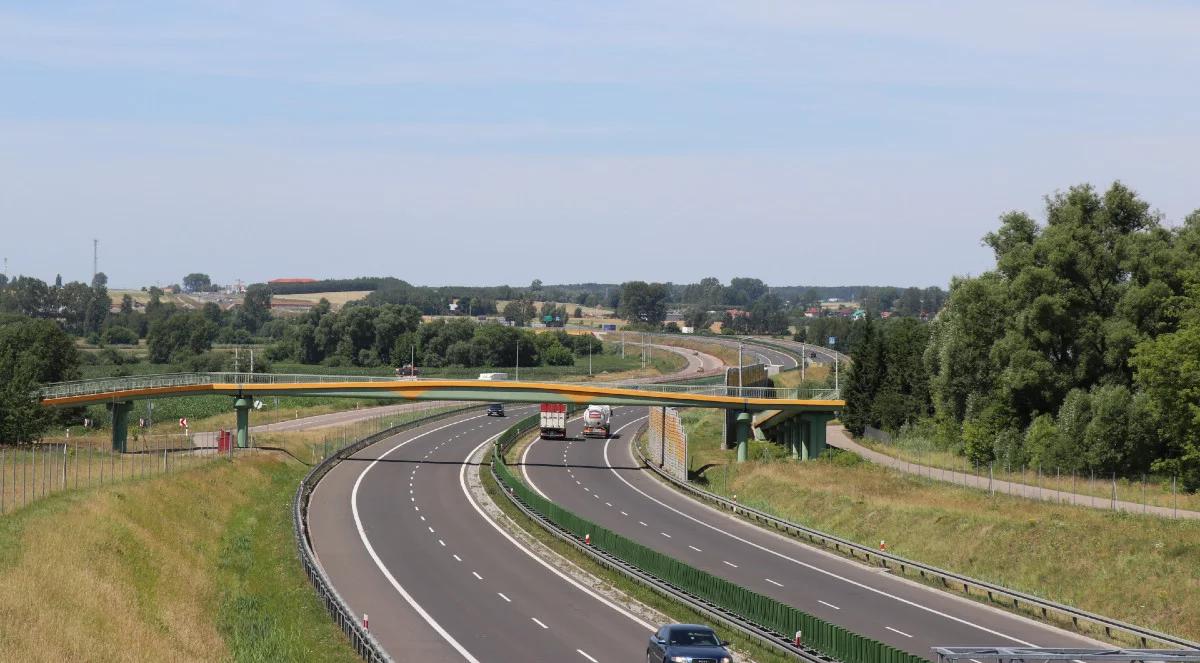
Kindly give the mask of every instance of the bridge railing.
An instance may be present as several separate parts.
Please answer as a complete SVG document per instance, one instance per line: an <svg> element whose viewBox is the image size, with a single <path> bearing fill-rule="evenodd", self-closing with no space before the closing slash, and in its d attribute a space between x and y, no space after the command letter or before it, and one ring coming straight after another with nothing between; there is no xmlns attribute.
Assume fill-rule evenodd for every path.
<svg viewBox="0 0 1200 663"><path fill-rule="evenodd" d="M409 377L255 373L176 373L168 374L93 379L51 384L39 390L39 396L44 399L107 394L118 395L122 392L150 389L224 384L254 385L350 382L383 383L430 382L440 378L415 378ZM816 389L749 387L732 387L721 385L705 385L633 382L557 382L538 380L537 383L578 387L589 386L616 388L659 393L691 394L753 398L835 400L839 398L838 391L833 389ZM513 384L512 381L479 381L481 386Z"/></svg>

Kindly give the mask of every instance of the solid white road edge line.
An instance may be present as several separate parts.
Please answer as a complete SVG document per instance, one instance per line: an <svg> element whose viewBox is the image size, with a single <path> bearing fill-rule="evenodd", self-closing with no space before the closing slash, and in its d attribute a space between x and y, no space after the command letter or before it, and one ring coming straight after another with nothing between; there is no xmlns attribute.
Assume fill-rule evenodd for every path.
<svg viewBox="0 0 1200 663"><path fill-rule="evenodd" d="M651 496L629 482L613 467L609 458L609 443L607 440L603 448L605 463L617 478L635 491L648 499L673 512L705 527L767 553L860 588L950 620L1029 647L1037 647L1037 645L955 616L946 613L837 574L766 547L698 519L675 508ZM636 462L632 455L632 445L627 450L632 461Z"/></svg>
<svg viewBox="0 0 1200 663"><path fill-rule="evenodd" d="M571 585L650 631L656 630L655 626L645 621L622 607L584 586L547 562L520 543L484 512L471 495L466 482L466 472L471 457L477 453L479 449L493 442L501 434L497 434L473 449L466 457L460 471L460 486L468 502L481 517L507 540L532 559Z"/></svg>
<svg viewBox="0 0 1200 663"><path fill-rule="evenodd" d="M379 463L381 459L403 446L416 440L444 429L485 415L476 416L453 422L418 435L396 445L371 462L358 476L353 487L351 497L352 514L360 539L369 555L391 585L422 618L431 627L466 660L472 663L481 663L456 640L418 603L411 596L387 568L371 544L366 534L360 515L357 502L358 492L362 482L367 473Z"/></svg>

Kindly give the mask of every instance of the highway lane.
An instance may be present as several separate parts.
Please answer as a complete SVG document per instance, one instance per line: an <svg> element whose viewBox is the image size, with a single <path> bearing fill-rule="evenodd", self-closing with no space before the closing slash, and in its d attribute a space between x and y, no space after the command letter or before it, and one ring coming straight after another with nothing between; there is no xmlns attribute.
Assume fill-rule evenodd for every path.
<svg viewBox="0 0 1200 663"><path fill-rule="evenodd" d="M671 490L637 465L629 445L646 412L641 408L619 408L614 415L614 429L620 435L612 440L538 441L528 447L522 459L527 480L546 497L588 519L696 567L785 602L836 624L927 658L933 645L1097 646L1093 641L899 578L736 519Z"/></svg>
<svg viewBox="0 0 1200 663"><path fill-rule="evenodd" d="M646 638L653 627L557 574L492 525L467 494L464 474L477 468L463 461L534 407L516 407L507 418L489 418L476 411L410 430L368 447L334 468L317 486L308 514L314 549L334 585L356 614L369 613L371 629L387 651L399 660L444 661L628 661L644 656Z"/></svg>

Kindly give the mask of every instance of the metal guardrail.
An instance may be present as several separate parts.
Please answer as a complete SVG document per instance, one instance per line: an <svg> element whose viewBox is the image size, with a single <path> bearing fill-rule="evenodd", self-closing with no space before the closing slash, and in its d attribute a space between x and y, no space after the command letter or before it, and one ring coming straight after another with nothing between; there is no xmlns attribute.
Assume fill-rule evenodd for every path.
<svg viewBox="0 0 1200 663"><path fill-rule="evenodd" d="M427 378L364 376L346 376L311 374L211 373L176 373L170 374L93 379L51 384L40 389L39 397L48 399L111 393L115 395L125 391L220 384L253 385L352 382L387 383L435 382L446 380L442 378ZM533 380L540 384L560 385L574 387L589 386L653 392L762 398L827 400L837 400L838 392L832 389L771 388L763 387L728 387L721 385L708 385L635 382L564 382ZM513 384L513 381L479 381L482 386Z"/></svg>
<svg viewBox="0 0 1200 663"><path fill-rule="evenodd" d="M293 526L299 558L306 575L312 583L317 594L337 626L346 635L355 651L365 660L371 663L392 663L392 659L373 636L351 611L347 603L337 591L315 557L307 525L307 515L309 499L318 482L340 461L367 446L392 435L399 431L456 414L477 406L471 405L402 423L361 439L339 450L314 466L300 483L293 501Z"/></svg>
<svg viewBox="0 0 1200 663"><path fill-rule="evenodd" d="M1185 649L1200 649L1200 644L1179 637L1138 626L1062 604L1029 594L877 550L836 536L786 520L760 510L746 506L670 476L648 461L638 446L634 445L643 464L668 483L685 492L690 493L755 522L765 524L797 538L803 537L811 543L832 548L836 551L889 570L899 569L902 574L919 574L922 579L940 581L947 590L953 585L961 585L963 593L969 596L973 590L979 598L985 595L990 602L1001 603L997 597L1005 597L1011 600L1013 610L1037 609L1046 620L1052 612L1070 621L1077 630L1083 623L1101 628L1107 637L1115 639L1115 633L1134 639L1144 648L1155 642Z"/></svg>
<svg viewBox="0 0 1200 663"><path fill-rule="evenodd" d="M612 554L581 542L576 536L560 527L531 508L510 490L505 490L503 482L496 472L495 463L503 462L503 454L525 433L534 427L523 427L523 420L510 429L516 431L505 443L498 444L494 452L490 471L500 490L516 508L553 536L569 544L601 565L649 588L659 594L690 608L707 617L734 629L771 648L810 663L830 663L835 660L803 647L798 647L786 638L765 629L727 610L685 592L639 569L633 565Z"/></svg>

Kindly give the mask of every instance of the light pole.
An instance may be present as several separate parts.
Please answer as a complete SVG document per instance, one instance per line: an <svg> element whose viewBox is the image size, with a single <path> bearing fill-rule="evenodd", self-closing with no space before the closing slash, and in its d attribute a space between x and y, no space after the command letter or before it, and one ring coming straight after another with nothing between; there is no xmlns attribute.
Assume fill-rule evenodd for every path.
<svg viewBox="0 0 1200 663"><path fill-rule="evenodd" d="M515 380L519 381L519 362L520 340L520 333L518 330L517 334L516 345L516 354L515 363L516 367L515 374Z"/></svg>
<svg viewBox="0 0 1200 663"><path fill-rule="evenodd" d="M589 355L588 354L589 361L589 366L588 375L592 377L592 357L593 345L591 341L589 341L588 345ZM594 341L594 336L589 335Z"/></svg>
<svg viewBox="0 0 1200 663"><path fill-rule="evenodd" d="M743 372L743 351L744 343L739 340L738 351L739 384L738 383L739 388L744 387Z"/></svg>

